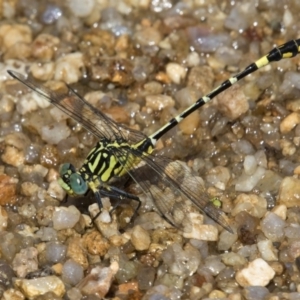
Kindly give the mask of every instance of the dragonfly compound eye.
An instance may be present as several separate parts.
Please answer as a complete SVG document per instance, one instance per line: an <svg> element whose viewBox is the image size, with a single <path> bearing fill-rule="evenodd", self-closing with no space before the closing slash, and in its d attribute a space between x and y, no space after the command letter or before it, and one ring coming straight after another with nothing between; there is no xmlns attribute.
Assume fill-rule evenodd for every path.
<svg viewBox="0 0 300 300"><path fill-rule="evenodd" d="M60 176L60 177L64 177L64 176L68 175L70 176L71 174L76 172L76 171L75 167L71 164L70 163L66 163L62 165L59 172Z"/></svg>
<svg viewBox="0 0 300 300"><path fill-rule="evenodd" d="M70 176L70 180L69 184L71 188L76 195L82 195L86 193L88 189L88 186L86 182L82 177L82 176L76 173L74 173Z"/></svg>

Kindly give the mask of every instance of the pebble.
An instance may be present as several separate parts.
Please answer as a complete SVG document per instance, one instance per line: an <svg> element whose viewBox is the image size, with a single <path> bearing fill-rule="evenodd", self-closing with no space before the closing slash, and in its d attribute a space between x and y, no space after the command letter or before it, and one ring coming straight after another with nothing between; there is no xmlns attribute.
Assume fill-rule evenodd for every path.
<svg viewBox="0 0 300 300"><path fill-rule="evenodd" d="M137 283L140 290L147 290L151 287L153 286L155 279L156 275L155 272L155 268L150 266L144 266L140 268L139 269L137 276Z"/></svg>
<svg viewBox="0 0 300 300"><path fill-rule="evenodd" d="M48 143L49 144L57 144L62 140L67 138L70 134L70 130L68 126L67 126L65 122L60 122L58 123L53 123L42 127L40 132L42 139Z"/></svg>
<svg viewBox="0 0 300 300"><path fill-rule="evenodd" d="M219 290L214 290L209 293L209 298L212 299L219 299L226 298L226 294L223 292Z"/></svg>
<svg viewBox="0 0 300 300"><path fill-rule="evenodd" d="M176 63L168 63L166 67L166 72L169 77L173 83L179 84L185 79L187 72L187 70L183 67L180 65Z"/></svg>
<svg viewBox="0 0 300 300"><path fill-rule="evenodd" d="M284 231L285 231L285 236L290 239L298 239L299 241L300 237L300 226L297 224L291 224L291 225L286 227Z"/></svg>
<svg viewBox="0 0 300 300"><path fill-rule="evenodd" d="M262 219L261 224L261 229L267 238L271 240L272 242L281 241L284 237L284 228L286 224L280 217L275 214L271 212L270 212L266 214L266 216Z"/></svg>
<svg viewBox="0 0 300 300"><path fill-rule="evenodd" d="M87 0L81 1L76 0L72 0L68 2L68 6L75 16L80 17L86 17L90 15L93 11L95 7L95 1L93 0Z"/></svg>
<svg viewBox="0 0 300 300"><path fill-rule="evenodd" d="M288 258L287 256L288 261L295 261L296 258L299 257L300 253L300 241L298 240L292 240L288 246L287 251L287 252Z"/></svg>
<svg viewBox="0 0 300 300"><path fill-rule="evenodd" d="M260 218L264 216L267 211L267 203L266 199L262 197L255 194L247 194L243 193L238 195L234 202L234 208L232 211L232 215L235 216L239 213L245 211L246 211L251 215L254 217Z"/></svg>
<svg viewBox="0 0 300 300"><path fill-rule="evenodd" d="M216 98L217 100L217 104L218 110L230 120L232 121L235 120L243 114L247 112L249 109L249 105L248 100L239 85L234 85L233 87L225 91L221 95Z"/></svg>
<svg viewBox="0 0 300 300"><path fill-rule="evenodd" d="M83 58L83 54L79 52L75 52L73 53L67 54L62 57L59 58L56 62L54 77L54 79L58 81L62 81L68 84L74 83L78 82L81 76L81 70L84 66Z"/></svg>
<svg viewBox="0 0 300 300"><path fill-rule="evenodd" d="M192 135L198 127L200 123L201 120L200 119L199 113L196 111L195 111L187 118L182 121L182 122L178 124L178 126L181 132L185 135Z"/></svg>
<svg viewBox="0 0 300 300"><path fill-rule="evenodd" d="M118 290L119 293L123 295L128 295L130 293L132 296L133 292L133 291L137 291L139 290L139 286L138 282L127 282L129 283L124 283L119 285Z"/></svg>
<svg viewBox="0 0 300 300"><path fill-rule="evenodd" d="M1 299L4 300L24 300L25 298L25 297L20 291L16 289L11 288L4 291L4 292Z"/></svg>
<svg viewBox="0 0 300 300"><path fill-rule="evenodd" d="M97 227L97 228L105 238L109 239L113 236L117 236L120 235L119 229L119 225L116 218L115 214L112 215L112 219L110 214L105 207L103 201L104 203L105 198L102 198L102 203L104 207L104 209L101 213L101 214L94 222ZM89 211L92 218L96 216L99 212L99 208L97 203L93 204L89 206Z"/></svg>
<svg viewBox="0 0 300 300"><path fill-rule="evenodd" d="M28 43L29 45L32 41L32 34L31 29L30 27L26 25L16 24L11 25L9 24L4 24L0 26L0 36L2 40L2 51L4 51L12 47L18 43L20 44L24 43Z"/></svg>
<svg viewBox="0 0 300 300"><path fill-rule="evenodd" d="M208 241L217 241L218 239L218 230L216 226L208 224L203 224L203 216L198 213L194 213L190 212L188 215L190 221L187 227L184 228L183 235L186 238L192 239L196 239Z"/></svg>
<svg viewBox="0 0 300 300"><path fill-rule="evenodd" d="M295 128L300 122L300 114L296 112L293 112L291 113L281 121L280 125L280 129L281 133L285 134L289 132Z"/></svg>
<svg viewBox="0 0 300 300"><path fill-rule="evenodd" d="M276 300L268 297L270 293L268 289L266 287L256 286L248 286L250 287L246 287L244 291L245 298L248 300L263 300L268 298L274 300Z"/></svg>
<svg viewBox="0 0 300 300"><path fill-rule="evenodd" d="M16 167L18 167L24 164L25 158L24 152L23 151L11 146L6 146L4 152L1 156L2 160L7 164Z"/></svg>
<svg viewBox="0 0 300 300"><path fill-rule="evenodd" d="M36 209L34 205L31 203L28 203L24 204L20 207L18 209L18 213L22 216L26 218L30 218L28 219L35 217L36 213Z"/></svg>
<svg viewBox="0 0 300 300"><path fill-rule="evenodd" d="M48 186L47 192L51 197L56 199L60 201L61 201L65 198L66 194L66 193L58 182L57 180L50 182L49 187Z"/></svg>
<svg viewBox="0 0 300 300"><path fill-rule="evenodd" d="M282 220L286 220L287 216L287 207L284 205L278 205L272 209L272 212L279 216Z"/></svg>
<svg viewBox="0 0 300 300"><path fill-rule="evenodd" d="M172 97L165 95L150 95L145 97L146 101L146 105L149 109L150 108L155 111L160 111L168 107L173 107L175 103Z"/></svg>
<svg viewBox="0 0 300 300"><path fill-rule="evenodd" d="M238 235L236 233L232 234L225 230L223 230L220 235L219 237L218 244L218 250L221 251L225 251L229 250L232 246L237 240L238 239Z"/></svg>
<svg viewBox="0 0 300 300"><path fill-rule="evenodd" d="M84 271L82 266L71 259L68 259L64 264L62 270L62 280L66 283L72 285L70 286L74 286L77 284L83 279L84 275Z"/></svg>
<svg viewBox="0 0 300 300"><path fill-rule="evenodd" d="M0 233L6 230L8 222L8 215L6 209L2 206L0 206Z"/></svg>
<svg viewBox="0 0 300 300"><path fill-rule="evenodd" d="M254 155L246 155L244 161L244 171L246 175L253 175L255 171L256 171L257 165L256 159Z"/></svg>
<svg viewBox="0 0 300 300"><path fill-rule="evenodd" d="M13 178L4 174L0 174L0 205L3 206L7 205L8 204L13 204L16 202L16 198L17 184L18 180L15 178ZM4 221L5 219L5 211L4 213Z"/></svg>
<svg viewBox="0 0 300 300"><path fill-rule="evenodd" d="M40 61L45 62L50 62L48 63L52 65L54 64L49 61L54 57L56 47L58 46L60 42L59 38L47 33L42 33L37 36L32 43L32 56L39 59ZM42 80L44 80L40 77L39 77L33 76Z"/></svg>
<svg viewBox="0 0 300 300"><path fill-rule="evenodd" d="M38 63L33 63L30 68L30 71L33 77L43 81L48 81L52 79L54 75L55 65L53 62L50 62L46 63L42 63L44 64ZM24 114L24 109L23 112Z"/></svg>
<svg viewBox="0 0 300 300"><path fill-rule="evenodd" d="M249 263L248 267L241 269L243 270L238 271L235 277L237 281L242 287L253 286L265 286L274 278L275 274L274 270L262 259L258 258Z"/></svg>
<svg viewBox="0 0 300 300"><path fill-rule="evenodd" d="M145 212L137 217L135 220L134 224L137 225L141 225L144 229L148 231L152 230L169 228L171 227L169 223L164 220L157 212Z"/></svg>
<svg viewBox="0 0 300 300"><path fill-rule="evenodd" d="M58 242L49 242L46 244L45 253L45 257L48 263L56 263L61 262L65 259L67 250L67 246Z"/></svg>
<svg viewBox="0 0 300 300"><path fill-rule="evenodd" d="M147 231L140 226L141 225L137 225L135 226L134 226L132 231L131 234L131 241L133 245L137 251L143 251L148 249L150 245L151 241L148 231Z"/></svg>
<svg viewBox="0 0 300 300"><path fill-rule="evenodd" d="M34 195L38 192L40 188L39 185L31 182L26 181L28 182L23 182L21 185L21 191L22 195L27 196L29 197Z"/></svg>
<svg viewBox="0 0 300 300"><path fill-rule="evenodd" d="M264 176L266 171L266 169L260 166L258 166L253 174L249 175L248 175L245 173L242 174L237 180L235 186L235 190L239 192L249 192L253 190L259 182Z"/></svg>
<svg viewBox="0 0 300 300"><path fill-rule="evenodd" d="M282 151L282 154L285 156L290 156L294 154L295 154L295 153L297 149L292 141L284 140L286 139L281 139L279 142L280 147Z"/></svg>
<svg viewBox="0 0 300 300"><path fill-rule="evenodd" d="M38 253L37 249L33 247L28 247L30 248L26 248L22 249L19 253L17 253L13 260L12 265L13 270L15 271L17 276L22 278L24 277L29 273L38 270Z"/></svg>
<svg viewBox="0 0 300 300"><path fill-rule="evenodd" d="M36 232L36 235L41 241L46 242L53 241L57 241L57 231L52 228L48 227L41 227L41 229Z"/></svg>
<svg viewBox="0 0 300 300"><path fill-rule="evenodd" d="M110 246L109 242L97 231L94 230L83 235L82 240L82 244L87 250L89 254L94 255L104 256L107 252Z"/></svg>
<svg viewBox="0 0 300 300"><path fill-rule="evenodd" d="M115 275L118 271L119 267L118 263L114 260L109 267L103 267L97 266L93 268L90 272L77 286L81 292L83 294L88 295L92 295L96 294L101 298L105 297L110 288Z"/></svg>
<svg viewBox="0 0 300 300"><path fill-rule="evenodd" d="M227 266L232 266L236 268L237 267L243 267L247 262L247 261L241 254L230 252L232 253L224 253L222 256L222 262Z"/></svg>
<svg viewBox="0 0 300 300"><path fill-rule="evenodd" d="M196 66L192 68L191 68L188 74L187 79L187 87L192 87L199 91L199 93L203 95L207 93L212 89L214 76L213 72L211 68L206 66Z"/></svg>
<svg viewBox="0 0 300 300"><path fill-rule="evenodd" d="M189 53L186 59L187 63L189 67L193 67L199 65L200 61L200 57L198 53L196 52L192 52L190 53Z"/></svg>
<svg viewBox="0 0 300 300"><path fill-rule="evenodd" d="M263 260L268 261L277 261L278 259L278 252L274 247L271 241L269 240L262 240L257 243L257 246Z"/></svg>
<svg viewBox="0 0 300 300"><path fill-rule="evenodd" d="M12 283L13 277L15 277L15 274L12 268L10 263L6 261L2 258L1 260L0 258L0 279L2 287L8 288L11 287Z"/></svg>
<svg viewBox="0 0 300 300"><path fill-rule="evenodd" d="M228 183L231 177L231 175L229 169L225 167L221 166L218 166L214 168L211 168L208 172L206 176L206 180L211 184L218 188L218 189L225 190Z"/></svg>
<svg viewBox="0 0 300 300"><path fill-rule="evenodd" d="M81 238L77 237L71 237L68 241L67 252L66 256L74 261L78 264L83 267L84 271L85 270L88 268L89 264L87 254L87 252L82 243L82 242Z"/></svg>
<svg viewBox="0 0 300 300"><path fill-rule="evenodd" d="M162 253L161 257L164 263L168 268L170 274L181 276L181 278L185 278L195 273L200 264L201 260L201 256L198 250L188 243L183 250L180 244L175 243L167 247L167 249Z"/></svg>
<svg viewBox="0 0 300 300"><path fill-rule="evenodd" d="M19 279L17 278L14 283L15 287L21 290L21 291L25 296L28 299L33 299L43 295L50 292L54 293L57 297L63 297L65 293L65 288L64 284L61 280L61 279L55 276L47 276L45 277L38 278L32 279Z"/></svg>
<svg viewBox="0 0 300 300"><path fill-rule="evenodd" d="M55 208L52 206L47 206L38 210L36 217L39 225L42 226L48 226L51 224L52 226L52 221L53 215Z"/></svg>
<svg viewBox="0 0 300 300"><path fill-rule="evenodd" d="M162 40L162 36L160 32L156 28L150 27L145 27L147 28L142 28L138 31L136 32L134 36L137 42L141 44L141 46L153 46L158 45L161 40Z"/></svg>
<svg viewBox="0 0 300 300"><path fill-rule="evenodd" d="M68 207L56 207L53 213L53 228L56 230L61 230L71 228L73 228L75 225L79 220L81 215L79 211L75 206L72 205Z"/></svg>
<svg viewBox="0 0 300 300"><path fill-rule="evenodd" d="M181 299L182 294L180 291L180 290L173 286L168 287L168 286L161 284L157 285L156 285L148 290L145 294L143 298L143 300L150 300L154 299L167 300L172 300Z"/></svg>
<svg viewBox="0 0 300 300"><path fill-rule="evenodd" d="M296 178L287 176L288 177L284 177L284 178L281 182L278 195L278 203L284 205L288 208L298 206L299 202L299 200L298 196L300 193L300 180Z"/></svg>

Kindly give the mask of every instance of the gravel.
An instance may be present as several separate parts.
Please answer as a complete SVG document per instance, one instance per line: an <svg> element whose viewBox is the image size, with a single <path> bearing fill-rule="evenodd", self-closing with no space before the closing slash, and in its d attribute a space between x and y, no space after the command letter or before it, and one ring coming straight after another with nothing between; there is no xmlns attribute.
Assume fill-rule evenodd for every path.
<svg viewBox="0 0 300 300"><path fill-rule="evenodd" d="M114 199L103 198L103 210L96 220L91 219L100 212L92 194L77 199L65 198L65 193L58 183L60 164L67 162L79 167L97 141L95 137L40 96L10 78L7 69L30 75L51 87L62 87L60 80L70 85L98 109L114 120L149 135L222 82L268 52L273 46L298 37L300 1L293 0L283 3L272 1L260 1L255 4L245 0L233 2L221 1L124 0L120 1L70 0L65 3L29 0L2 1L0 30L0 50L2 54L0 73L0 254L0 299L88 299L144 299L300 299L300 293L300 229L299 189L300 104L299 56L272 64L252 74L195 112L163 137L156 146L160 154L183 161L184 165L192 169L211 199L216 199L228 217L233 234L226 231L205 215L185 204L187 220L183 232L167 223L155 210L152 202L134 182L120 183L131 193L139 195L142 203L141 208L131 220L136 204L125 200L112 211L116 204ZM202 187L193 187L194 178L190 175L184 178L196 192L202 191Z"/></svg>

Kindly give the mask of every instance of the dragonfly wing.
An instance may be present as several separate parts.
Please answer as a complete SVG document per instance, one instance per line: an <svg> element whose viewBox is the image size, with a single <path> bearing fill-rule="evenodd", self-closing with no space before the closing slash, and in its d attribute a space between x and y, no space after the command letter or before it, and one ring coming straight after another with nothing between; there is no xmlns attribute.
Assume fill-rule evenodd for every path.
<svg viewBox="0 0 300 300"><path fill-rule="evenodd" d="M205 213L228 231L232 231L227 222L224 212L212 204L209 196L206 192L202 182L199 177L193 175L187 167L179 161L173 161L165 157L159 156L139 154L134 153L135 156L141 156L142 160L146 164L138 168L133 162L131 166L126 162L125 155L122 150L116 149L115 155L135 182L142 188L143 192L153 199L155 206L166 219L174 226L182 229L187 225L189 218L188 216L193 210L191 203Z"/></svg>
<svg viewBox="0 0 300 300"><path fill-rule="evenodd" d="M34 91L46 98L49 102L57 107L79 123L99 139L105 138L109 141L121 140L125 140L130 143L135 143L146 138L146 136L141 132L129 128L121 124L116 123L111 119L93 106L73 90L70 86L66 85L66 89L62 91L54 91L42 84L38 82L31 77L27 77L20 73L10 70L7 72L14 78L18 80Z"/></svg>

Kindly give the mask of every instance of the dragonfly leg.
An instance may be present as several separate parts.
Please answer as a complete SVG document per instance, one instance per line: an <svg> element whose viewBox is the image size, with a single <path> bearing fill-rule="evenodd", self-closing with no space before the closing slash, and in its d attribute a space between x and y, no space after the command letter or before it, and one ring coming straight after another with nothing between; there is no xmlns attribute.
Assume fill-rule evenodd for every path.
<svg viewBox="0 0 300 300"><path fill-rule="evenodd" d="M131 218L131 219L135 217L141 205L141 201L140 201L139 197L138 197L134 195L123 191L115 187L109 186L106 191L104 188L103 188L98 191L95 192L96 201L99 207L100 211L93 217L92 222L94 222L100 214L103 207L101 199L101 196L108 197L113 197L118 199L118 201L116 205L114 205L114 206L110 212L110 214L117 208L121 201L123 201L125 198L133 200L139 203L135 209L134 213Z"/></svg>
<svg viewBox="0 0 300 300"><path fill-rule="evenodd" d="M137 208L136 206L133 216L132 217L132 218L136 216L137 212L139 209L141 205L141 200L136 196L132 194L126 192L117 188L112 186L111 188L110 186L110 190L114 192L120 196L119 199L118 203L114 206L111 212L113 212L119 204L123 198L125 198L133 200L137 202L138 202Z"/></svg>

